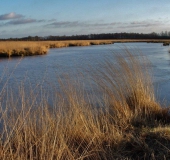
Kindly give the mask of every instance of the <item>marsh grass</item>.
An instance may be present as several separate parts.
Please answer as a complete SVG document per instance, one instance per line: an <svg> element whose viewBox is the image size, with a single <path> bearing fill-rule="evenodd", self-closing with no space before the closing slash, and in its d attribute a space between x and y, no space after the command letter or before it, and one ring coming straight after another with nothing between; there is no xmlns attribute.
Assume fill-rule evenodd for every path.
<svg viewBox="0 0 170 160"><path fill-rule="evenodd" d="M27 92L22 84L19 89L18 99L15 99L11 91L7 99L3 99L5 102L5 107L1 105L0 110L1 134L0 135L0 159L23 159L21 160L31 159L108 159L169 159L170 153L170 145L169 108L162 108L159 103L155 100L154 92L151 78L148 71L146 60L141 57L133 55L127 49L124 55L116 54L114 62L109 56L105 63L101 64L101 69L93 71L92 78L98 87L98 91L103 95L103 98L98 98L98 107L93 106L90 99L88 102L88 95L80 84L69 80L66 83L59 79L60 89L56 94L56 99L53 103L53 107L48 105L48 97L45 91L40 88L38 93L33 91ZM42 96L40 101L36 98L41 92Z"/></svg>
<svg viewBox="0 0 170 160"><path fill-rule="evenodd" d="M98 45L111 44L114 42L110 40L98 40L88 41L84 40L79 40L77 41L42 41L36 42L38 41L33 42L25 41L5 41L0 42L0 57L4 57L21 56L26 56L41 55L45 54L48 52L49 48L58 48L76 46L81 46Z"/></svg>
<svg viewBox="0 0 170 160"><path fill-rule="evenodd" d="M144 39L123 39L119 40L115 39L116 40L79 40L55 41L1 41L0 44L0 57L5 57L24 56L43 55L48 53L48 50L51 48L74 47L72 46L81 46L100 45L104 45L116 43L136 42L140 42L157 43L163 43L163 45L169 45L170 41L168 40L162 40L148 39L150 40Z"/></svg>
<svg viewBox="0 0 170 160"><path fill-rule="evenodd" d="M3 57L20 56L25 56L38 55L42 55L47 53L48 49L45 45L41 45L40 43L36 42L0 42L0 56Z"/></svg>

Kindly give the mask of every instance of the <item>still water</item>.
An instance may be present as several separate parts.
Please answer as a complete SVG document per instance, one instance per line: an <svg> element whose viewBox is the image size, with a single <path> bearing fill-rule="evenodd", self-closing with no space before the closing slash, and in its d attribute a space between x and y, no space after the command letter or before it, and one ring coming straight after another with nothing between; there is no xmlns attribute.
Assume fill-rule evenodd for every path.
<svg viewBox="0 0 170 160"><path fill-rule="evenodd" d="M114 43L116 44L107 45L79 47L71 47L67 48L51 49L47 55L19 58L4 59L0 59L0 89L2 89L7 82L6 88L13 88L14 92L17 87L22 83L26 88L31 86L34 90L36 88L37 84L50 93L54 87L58 89L58 79L64 82L66 79L65 75L69 75L70 78L74 78L79 77L80 73L85 73L85 80L88 76L88 72L94 69L100 70L101 64L107 57L111 57L112 54L121 52L121 51L126 48L134 53L141 53L145 56L150 60L153 73L153 81L158 101L167 105L170 103L170 95L169 97L170 89L170 55L168 52L170 47L164 46L160 43Z"/></svg>

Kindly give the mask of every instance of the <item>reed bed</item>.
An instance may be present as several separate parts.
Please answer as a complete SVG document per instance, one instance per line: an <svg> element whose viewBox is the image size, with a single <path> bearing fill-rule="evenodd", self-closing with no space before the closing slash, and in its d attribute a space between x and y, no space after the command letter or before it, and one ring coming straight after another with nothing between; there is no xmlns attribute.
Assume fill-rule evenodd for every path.
<svg viewBox="0 0 170 160"><path fill-rule="evenodd" d="M110 40L100 40L88 41L84 41L78 40L80 41L42 41L36 42L38 41L33 42L25 41L4 41L0 42L0 57L4 57L21 56L26 56L41 55L45 54L48 52L49 48L58 48L76 46L81 46L98 45L110 44L114 43Z"/></svg>
<svg viewBox="0 0 170 160"><path fill-rule="evenodd" d="M163 43L164 47L165 46L169 45L170 41L170 40L159 40L149 39L151 40L143 39L139 39L141 40L135 39L123 39L119 40L88 40L62 41L21 41L1 41L0 44L0 57L4 57L23 56L28 56L39 55L43 55L48 53L49 48L59 48L66 47L81 46L100 45L104 45L116 43L136 42L140 42L157 43Z"/></svg>
<svg viewBox="0 0 170 160"><path fill-rule="evenodd" d="M48 94L43 90L41 86L37 85L38 93L32 89L26 92L23 84L19 88L19 92L17 96L11 92L9 94L9 88L5 90L1 91L0 121L1 126L0 139L0 159L13 159L24 160L29 159L33 160L50 159L56 159L60 160L71 159L90 159L104 159L108 160L117 159L170 159L170 128L169 123L170 121L169 108L162 108L155 98L152 80L147 69L147 62L144 66L144 59L139 59L126 50L126 59L123 54L108 58L105 63L101 64L101 70L93 70L92 78L98 87L98 91L104 96L98 98L98 94L94 95L97 100L97 107L93 104L89 94L87 94L80 83L76 83L70 80L66 82L59 80L60 86L60 91L56 89L52 107L48 103ZM8 98L2 98L7 91ZM40 101L36 96L42 95ZM116 59L116 63L112 61L112 58Z"/></svg>
<svg viewBox="0 0 170 160"><path fill-rule="evenodd" d="M0 42L0 57L4 57L19 56L24 56L41 55L46 54L48 50L48 48L40 43L36 42Z"/></svg>

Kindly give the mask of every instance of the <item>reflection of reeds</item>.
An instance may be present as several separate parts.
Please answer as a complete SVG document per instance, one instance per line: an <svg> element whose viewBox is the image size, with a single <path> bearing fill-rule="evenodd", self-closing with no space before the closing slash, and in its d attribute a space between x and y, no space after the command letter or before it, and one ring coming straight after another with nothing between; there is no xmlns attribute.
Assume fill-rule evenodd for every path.
<svg viewBox="0 0 170 160"><path fill-rule="evenodd" d="M99 107L92 106L87 97L89 96L84 90L74 84L70 80L67 84L60 80L60 85L61 91L57 93L53 102L53 106L49 107L48 102L47 93L39 87L39 91L41 96L41 101L36 98L39 93L35 94L33 89L29 93L24 91L24 87L19 87L19 94L16 96L8 93L8 97L5 101L6 109L1 106L0 111L0 120L2 125L0 144L0 155L1 159L79 159L164 159L169 157L170 141L169 116L168 109L162 107L155 101L153 88L149 74L145 69L144 61L138 59L126 51L126 58L117 54L115 58L117 63L113 63L110 57L104 64L101 64L101 69L91 74L98 87L98 91L103 95L103 98L96 97Z"/></svg>
<svg viewBox="0 0 170 160"><path fill-rule="evenodd" d="M163 46L169 46L170 43L168 42L163 42Z"/></svg>

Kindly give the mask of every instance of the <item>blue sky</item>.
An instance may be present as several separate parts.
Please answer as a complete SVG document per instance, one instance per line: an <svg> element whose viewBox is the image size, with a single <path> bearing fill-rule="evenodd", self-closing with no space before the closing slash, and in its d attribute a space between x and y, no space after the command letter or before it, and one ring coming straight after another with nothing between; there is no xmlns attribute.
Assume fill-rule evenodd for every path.
<svg viewBox="0 0 170 160"><path fill-rule="evenodd" d="M149 33L153 32L170 31L170 0L165 0L163 1L157 0L92 0L28 0L0 0L0 38L21 37L27 36L31 36L68 35L84 34L103 33L128 32Z"/></svg>

